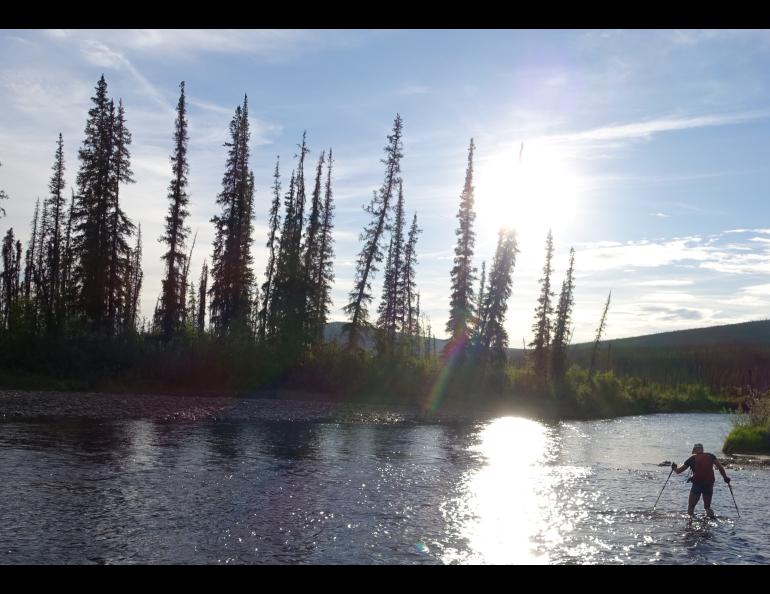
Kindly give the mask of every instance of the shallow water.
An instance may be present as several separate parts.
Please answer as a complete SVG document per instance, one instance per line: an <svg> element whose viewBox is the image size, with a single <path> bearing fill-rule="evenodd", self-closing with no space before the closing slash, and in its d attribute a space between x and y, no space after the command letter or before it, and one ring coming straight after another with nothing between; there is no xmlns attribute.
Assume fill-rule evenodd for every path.
<svg viewBox="0 0 770 594"><path fill-rule="evenodd" d="M719 519L688 521L685 512L689 487L684 474L672 476L654 513L650 511L671 469L656 465L665 460L684 461L696 440L716 455L732 423L726 414L686 414L628 417L612 420L548 424L512 416L476 421L419 422L405 414L346 410L337 421L333 410L313 415L313 404L251 400L233 403L203 418L171 414L110 420L108 403L102 415L76 416L49 408L32 418L17 414L0 421L0 563L752 563L770 562L770 524L765 508L770 469L728 469L742 518L738 518L727 488L718 476L712 505Z"/></svg>

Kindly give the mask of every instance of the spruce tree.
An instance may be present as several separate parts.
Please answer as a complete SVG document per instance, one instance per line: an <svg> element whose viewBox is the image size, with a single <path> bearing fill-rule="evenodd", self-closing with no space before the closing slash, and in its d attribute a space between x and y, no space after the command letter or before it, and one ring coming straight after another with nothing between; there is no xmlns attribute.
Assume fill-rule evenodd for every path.
<svg viewBox="0 0 770 594"><path fill-rule="evenodd" d="M322 342L324 337L324 331L331 304L331 286L334 280L333 264L334 256L332 231L333 227L334 211L332 185L331 180L333 159L331 147L329 153L322 216L319 257L314 284L315 289L314 294L315 301L312 310L315 316L315 329L313 333L313 340L317 343Z"/></svg>
<svg viewBox="0 0 770 594"><path fill-rule="evenodd" d="M250 246L251 219L253 211L253 176L248 169L249 153L248 99L244 97L243 107L238 106L230 125L230 141L224 144L229 149L222 189L216 200L222 208L222 214L212 217L216 230L212 263L212 282L210 290L210 323L214 333L221 337L234 333L248 331L248 320L251 306L249 292L252 280Z"/></svg>
<svg viewBox="0 0 770 594"><path fill-rule="evenodd" d="M161 314L161 335L164 340L169 340L180 329L185 295L182 271L186 265L186 256L184 252L184 245L190 230L184 223L188 215L189 196L187 192L189 167L187 159L188 139L185 94L185 81L180 82L180 96L178 101L174 135L174 151L171 157L172 177L168 190L169 209L165 221L164 233L159 240L168 247L162 258L165 262L165 277L162 281Z"/></svg>
<svg viewBox="0 0 770 594"><path fill-rule="evenodd" d="M403 292L401 288L404 245L404 208L403 185L399 179L399 188L395 211L395 217L392 227L391 243L386 264L382 298L378 311L380 315L378 322L379 328L384 331L386 348L391 349L395 346L396 334L402 329L401 324L404 317Z"/></svg>
<svg viewBox="0 0 770 594"><path fill-rule="evenodd" d="M318 321L320 316L318 309L320 302L320 286L317 282L321 265L321 240L323 216L322 175L326 157L326 153L322 150L317 166L314 187L311 197L311 206L305 235L304 258L303 271L304 275L303 288L305 296L305 339L308 344L313 344L317 338Z"/></svg>
<svg viewBox="0 0 770 594"><path fill-rule="evenodd" d="M475 146L471 138L468 153L468 159L464 186L460 198L460 205L457 217L459 225L456 231L457 241L455 248L454 266L451 271L451 285L450 310L446 330L451 336L444 349L445 354L456 353L455 357L461 362L465 357L472 331L472 322L474 314L474 296L473 283L475 279L475 269L472 264L475 241L473 226L475 220L473 174L473 157Z"/></svg>
<svg viewBox="0 0 770 594"><path fill-rule="evenodd" d="M290 360L297 358L305 345L306 315L306 279L302 246L305 202L304 159L309 152L306 141L306 133L303 133L298 155L297 170L293 172L289 190L285 202L286 209L283 229L281 234L278 263L275 275L271 317L272 321L273 337L279 343L281 352Z"/></svg>
<svg viewBox="0 0 770 594"><path fill-rule="evenodd" d="M550 350L551 360L550 368L552 377L557 381L561 381L565 375L567 349L571 328L571 315L574 302L574 278L573 274L574 268L574 248L571 248L568 268L562 286L556 314L557 314L553 337Z"/></svg>
<svg viewBox="0 0 770 594"><path fill-rule="evenodd" d="M47 222L49 241L46 247L46 267L48 272L46 280L47 292L49 296L46 314L46 324L48 331L57 332L63 320L64 294L62 280L66 227L66 203L63 193L65 186L64 173L65 169L63 153L63 139L60 132L57 144L52 175L49 185L50 196L47 200L48 221Z"/></svg>
<svg viewBox="0 0 770 594"><path fill-rule="evenodd" d="M483 361L489 361L494 365L499 366L505 363L508 344L508 335L504 327L505 317L507 310L507 303L512 291L512 277L518 251L516 236L515 232L511 230L500 230L495 254L489 277L489 285L485 296L479 334L479 344Z"/></svg>
<svg viewBox="0 0 770 594"><path fill-rule="evenodd" d="M295 206L295 197L296 175L293 169L289 183L289 188L284 197L284 204L285 214L278 244L278 250L267 314L266 333L268 338L275 339L279 338L279 330L284 321L290 306L289 295L293 283L292 260L294 227L296 223Z"/></svg>
<svg viewBox="0 0 770 594"><path fill-rule="evenodd" d="M197 329L199 334L203 335L205 331L207 284L208 278L208 269L207 262L204 260L199 280L198 297Z"/></svg>
<svg viewBox="0 0 770 594"><path fill-rule="evenodd" d="M33 218L30 237L25 256L24 291L24 297L28 307L31 302L33 295L35 270L35 266L37 262L36 255L36 251L39 240L39 210L40 202L38 198L36 202Z"/></svg>
<svg viewBox="0 0 770 594"><path fill-rule="evenodd" d="M14 321L20 297L21 280L20 243L15 241L13 228L9 228L3 240L2 247L2 261L3 265L2 280L2 305L0 327L11 333L15 330Z"/></svg>
<svg viewBox="0 0 770 594"><path fill-rule="evenodd" d="M132 252L129 241L135 232L135 225L127 216L120 203L120 185L124 183L134 183L133 174L130 167L130 155L128 147L131 142L131 135L126 126L125 113L121 99L117 111L113 118L112 129L112 150L111 169L109 173L110 185L108 194L110 251L107 293L108 302L107 307L107 330L110 335L119 332L124 309L129 305L123 300L126 290L125 285L128 280L128 272Z"/></svg>
<svg viewBox="0 0 770 594"><path fill-rule="evenodd" d="M541 292L535 312L535 321L533 326L534 338L529 346L532 347L532 357L536 376L544 382L547 376L548 352L551 340L552 323L550 317L553 312L552 300L554 296L551 286L553 247L552 231L549 229L546 241L546 258L543 270L543 276L540 280Z"/></svg>
<svg viewBox="0 0 770 594"><path fill-rule="evenodd" d="M385 148L386 157L381 161L386 167L385 178L379 192L375 192L372 201L365 210L371 217L371 221L359 238L363 245L357 261L354 287L349 294L349 302L343 309L351 321L344 327L348 335L348 346L355 349L360 344L362 331L368 327L368 305L372 301L371 286L372 277L377 270L376 264L382 261L383 255L380 246L381 238L387 222L392 196L400 181L400 160L403 156L401 139L403 123L401 117L397 114L394 122L392 134L388 136L388 144Z"/></svg>
<svg viewBox="0 0 770 594"><path fill-rule="evenodd" d="M273 292L275 271L277 262L280 238L279 229L281 222L280 212L281 186L279 168L279 158L277 158L273 178L273 199L270 210L268 238L266 246L269 252L265 273L265 281L262 286L262 304L259 316L259 326L258 337L260 341L264 341L267 335L268 315Z"/></svg>
<svg viewBox="0 0 770 594"><path fill-rule="evenodd" d="M92 98L93 105L88 113L83 144L78 152L80 163L77 179L78 192L76 198L73 247L75 261L74 274L78 295L78 307L84 320L91 329L99 331L104 328L107 300L107 272L110 252L108 240L109 184L112 156L112 140L114 113L107 95L107 84L102 74L97 84L95 94Z"/></svg>
<svg viewBox="0 0 770 594"><path fill-rule="evenodd" d="M418 335L418 313L415 309L416 277L417 256L416 251L417 236L423 231L417 224L417 215L415 212L404 250L403 265L401 271L401 280L399 284L399 297L397 301L397 315L402 332L408 343L412 343L412 338Z"/></svg>

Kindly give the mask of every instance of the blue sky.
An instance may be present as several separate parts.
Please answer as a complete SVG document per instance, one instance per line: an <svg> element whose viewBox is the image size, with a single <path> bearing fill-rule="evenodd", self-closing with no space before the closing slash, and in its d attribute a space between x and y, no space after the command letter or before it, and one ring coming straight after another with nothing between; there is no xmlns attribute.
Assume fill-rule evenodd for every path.
<svg viewBox="0 0 770 594"><path fill-rule="evenodd" d="M271 171L279 154L286 183L298 141L307 129L312 160L331 145L335 155L336 249L333 319L344 319L340 310L351 287L359 233L367 219L361 208L382 181L382 149L397 111L405 121L403 172L406 205L420 220L418 284L435 333L444 335L456 214L470 136L476 141L477 263L491 258L499 225L515 227L521 240L507 325L513 347L530 340L547 227L554 230L556 286L560 286L570 246L576 249L575 342L592 339L608 290L614 291L606 335L611 338L765 318L770 304L770 207L767 201L770 160L770 31L416 31L58 31L2 30L0 36L0 186L10 195L0 232L11 226L26 239L36 197L45 198L58 132L64 135L68 185L74 182L86 115L97 79L104 72L112 98L122 97L133 138L132 154L136 183L124 190L126 211L142 227L145 240L142 312L149 317L160 289L160 237L169 178L174 114L180 80L185 80L189 103L191 227L199 233L192 264L196 277L204 258L210 258L215 202L224 168L226 132L235 107L248 93L252 127L252 165L257 179L256 270L262 276Z"/></svg>

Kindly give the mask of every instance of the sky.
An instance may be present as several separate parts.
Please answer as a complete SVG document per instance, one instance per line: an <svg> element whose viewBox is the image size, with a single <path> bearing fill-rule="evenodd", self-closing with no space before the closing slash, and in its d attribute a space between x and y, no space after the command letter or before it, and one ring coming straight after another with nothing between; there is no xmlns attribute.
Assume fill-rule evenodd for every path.
<svg viewBox="0 0 770 594"><path fill-rule="evenodd" d="M0 187L8 194L0 234L10 227L26 241L36 198L45 199L59 132L64 136L67 189L73 187L90 99L103 72L110 96L124 101L136 183L122 189L125 211L142 228L144 241L142 311L149 319L160 291L162 269L160 236L166 211L174 119L180 81L185 80L189 116L190 226L198 235L191 267L195 281L204 259L211 260L215 203L224 171L228 126L236 106L248 95L251 127L251 165L256 177L255 270L262 283L272 171L279 155L285 188L302 134L306 129L310 149L307 186L322 149L334 151L335 275L331 320L340 320L352 284L360 233L368 219L362 208L384 179L383 152L396 112L404 119L402 174L408 218L416 210L423 232L418 243L417 285L434 333L445 337L457 213L471 136L475 140L476 266L492 258L499 227L516 229L519 246L506 325L513 348L530 341L549 227L554 235L554 283L558 295L571 247L575 249L574 343L593 339L608 292L613 291L605 336L615 338L767 318L770 294L770 31L631 30L384 30L232 30L0 30ZM379 301L382 271L376 275L374 312Z"/></svg>

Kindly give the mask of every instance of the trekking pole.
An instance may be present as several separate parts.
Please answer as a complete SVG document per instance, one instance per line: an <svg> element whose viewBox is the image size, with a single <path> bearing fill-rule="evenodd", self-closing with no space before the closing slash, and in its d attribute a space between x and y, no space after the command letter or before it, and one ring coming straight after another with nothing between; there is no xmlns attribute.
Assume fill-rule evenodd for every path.
<svg viewBox="0 0 770 594"><path fill-rule="evenodd" d="M670 474L669 474L665 483L653 507L653 511L655 511L655 508L668 482L668 481L674 470L675 469L671 468Z"/></svg>
<svg viewBox="0 0 770 594"><path fill-rule="evenodd" d="M728 486L730 491L736 508L736 512L738 513L738 517L740 518L740 515L737 504L735 500L734 494L730 483L728 483Z"/></svg>

